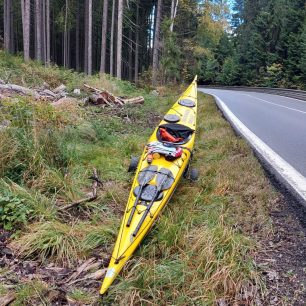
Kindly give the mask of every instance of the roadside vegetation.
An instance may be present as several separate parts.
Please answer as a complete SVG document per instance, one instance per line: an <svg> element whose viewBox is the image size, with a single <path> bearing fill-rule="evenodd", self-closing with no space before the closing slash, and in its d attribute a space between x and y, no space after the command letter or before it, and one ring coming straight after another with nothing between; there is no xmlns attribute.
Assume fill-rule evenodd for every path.
<svg viewBox="0 0 306 306"><path fill-rule="evenodd" d="M96 76L90 77L57 68L43 68L35 62L25 64L19 59L0 52L0 73L5 72L10 82L30 86L48 83L52 88L64 82L70 90L81 87L85 82L93 86L106 88L119 95L144 95L146 103L142 106L125 106L121 108L105 108L83 105L82 101L68 108L56 108L44 101L34 101L29 98L17 96L0 101L0 124L6 122L7 127L0 129L0 227L0 241L6 250L6 254L0 253L0 299L13 293L14 297L13 305L51 304L57 301L72 302L81 305L99 305L98 290L115 240L128 195L133 176L126 172L130 156L140 154L146 141L163 114L174 102L181 89L167 90L160 88L158 96L133 86L129 83ZM258 268L254 265L253 255L258 247L258 237L270 235L271 227L268 210L279 196L273 189L251 150L242 139L237 138L217 109L211 97L199 93L199 108L196 150L193 164L200 169L200 180L195 183L183 180L156 225L102 302L107 304L122 305L212 305L218 301L220 305L240 303L250 305L263 297L264 287ZM68 210L60 210L64 206L83 198L90 192L90 177L95 167L103 185L99 188L97 200L78 205ZM80 275L83 280L65 283L82 263L91 258L98 258L98 264L92 266L90 270L96 276L90 279ZM16 266L26 263L33 269L25 268L20 272ZM51 271L57 271L51 278L43 278Z"/></svg>

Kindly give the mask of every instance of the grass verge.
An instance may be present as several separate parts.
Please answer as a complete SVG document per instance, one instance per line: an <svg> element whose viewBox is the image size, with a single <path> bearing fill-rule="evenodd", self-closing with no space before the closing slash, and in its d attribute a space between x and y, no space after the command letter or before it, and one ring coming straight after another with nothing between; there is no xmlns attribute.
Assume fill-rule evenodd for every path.
<svg viewBox="0 0 306 306"><path fill-rule="evenodd" d="M266 177L260 165L245 141L236 136L227 122L223 119L211 96L199 94L199 103L198 128L195 157L193 163L200 171L200 179L196 184L183 180L158 223L141 247L129 266L122 275L121 281L111 289L107 301L123 305L132 304L151 303L155 305L213 305L217 302L232 305L238 304L251 305L258 301L265 288L251 256L258 246L257 237L269 235L271 228L268 210L278 196Z"/></svg>
<svg viewBox="0 0 306 306"><path fill-rule="evenodd" d="M98 87L104 87L120 94L144 94L146 101L144 107L126 107L119 109L84 108L77 106L68 112L57 110L46 104L19 97L3 102L0 109L0 121L10 121L9 127L1 131L0 162L0 222L8 230L15 230L9 245L18 252L20 259L37 261L44 266L54 264L74 269L80 261L96 254L111 254L113 245L128 195L132 176L125 174L130 155L139 155L147 139L163 113L174 103L174 96L155 97L127 83L96 76L89 78L53 67L44 70L36 63L24 64L19 60L0 52L0 71L13 70L8 76L13 83L30 84L40 83L44 80L55 86L62 82L72 88L85 82ZM199 93L199 111L195 158L193 164L200 169L200 179L196 184L183 180L156 225L121 275L120 280L111 289L103 303L118 305L212 305L216 303L252 305L258 299L262 284L251 256L258 246L256 237L267 235L272 231L267 209L277 196L248 145L234 134L228 123L223 119L211 97ZM82 205L64 214L59 212L60 206L84 197L89 190L87 179L94 166L103 179L104 185L96 201ZM34 300L41 301L40 295L47 299L48 284L33 281L16 287L17 297L25 306ZM76 285L65 289L71 299L91 304L98 303L98 281L94 287ZM21 76L26 73L33 76L24 81ZM7 293L3 286L0 295Z"/></svg>

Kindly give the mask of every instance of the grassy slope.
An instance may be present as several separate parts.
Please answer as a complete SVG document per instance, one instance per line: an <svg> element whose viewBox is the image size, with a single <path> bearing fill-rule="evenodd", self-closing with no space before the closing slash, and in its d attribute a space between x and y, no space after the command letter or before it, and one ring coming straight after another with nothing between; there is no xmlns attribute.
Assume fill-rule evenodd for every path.
<svg viewBox="0 0 306 306"><path fill-rule="evenodd" d="M85 76L55 68L41 68L37 63L25 64L20 60L0 53L0 75L4 75L13 83L28 85L47 83L54 87L64 82L71 89L82 86L83 81L98 87L104 87L118 94L145 95L146 101L144 107L128 107L118 110L75 107L68 110L57 111L44 103L38 103L22 98L4 102L0 110L0 121L11 120L11 126L2 133L0 140L0 190L1 194L0 203L11 204L4 221L7 227L19 228L11 243L21 251L21 255L38 259L43 262L55 262L60 265L74 266L78 259L88 258L95 249L103 256L111 253L116 234L125 205L132 177L125 172L130 155L139 155L147 139L158 120L158 115L163 113L175 100L170 95L157 98L135 88L130 83ZM104 302L125 305L129 304L180 305L210 305L220 298L228 302L240 301L250 302L255 300L260 284L258 274L252 263L252 253L256 248L256 239L249 238L255 235L265 235L270 229L267 207L276 197L260 166L243 140L237 138L217 110L212 98L200 94L199 99L200 106L198 120L197 147L194 163L200 170L201 178L194 185L184 179L161 218L121 276L121 281L112 287ZM85 205L64 216L57 211L59 206L83 197L90 184L87 180L93 167L97 168L104 181L104 186L97 201ZM40 300L48 288L38 281L17 286L17 300L14 305L31 303L34 299ZM69 295L82 303L92 304L97 298L97 289L76 288L70 288ZM5 293L6 289L0 286L0 295Z"/></svg>

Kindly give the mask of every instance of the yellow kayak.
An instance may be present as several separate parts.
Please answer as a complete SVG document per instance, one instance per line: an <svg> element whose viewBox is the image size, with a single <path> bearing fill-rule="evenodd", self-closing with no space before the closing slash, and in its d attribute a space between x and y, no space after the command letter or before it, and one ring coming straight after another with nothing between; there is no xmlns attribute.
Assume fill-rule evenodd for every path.
<svg viewBox="0 0 306 306"><path fill-rule="evenodd" d="M106 292L126 263L131 257L154 223L160 212L166 205L178 184L183 174L187 173L194 145L196 125L197 105L197 77L168 112L153 133L139 161L123 219L105 278L104 278L100 292L102 295Z"/></svg>

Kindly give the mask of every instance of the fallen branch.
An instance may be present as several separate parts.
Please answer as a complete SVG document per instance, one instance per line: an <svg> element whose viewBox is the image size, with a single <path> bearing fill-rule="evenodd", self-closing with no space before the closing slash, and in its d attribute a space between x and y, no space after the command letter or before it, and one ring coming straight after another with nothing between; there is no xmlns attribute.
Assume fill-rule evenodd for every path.
<svg viewBox="0 0 306 306"><path fill-rule="evenodd" d="M104 268L100 270L98 270L85 276L84 278L76 279L68 283L67 286L69 287L74 284L83 281L94 280L98 280L102 279L102 277L106 274L107 270L108 269Z"/></svg>
<svg viewBox="0 0 306 306"><path fill-rule="evenodd" d="M68 279L61 282L60 284L68 283L74 280L83 272L88 270L88 266L90 266L94 263L95 259L96 258L89 258L89 259L85 261L82 265L80 265L77 269Z"/></svg>
<svg viewBox="0 0 306 306"><path fill-rule="evenodd" d="M8 294L1 298L0 299L0 306L6 306L13 302L16 298L16 297L15 293L8 293Z"/></svg>
<svg viewBox="0 0 306 306"><path fill-rule="evenodd" d="M96 199L97 197L97 190L98 186L102 186L102 183L97 174L97 171L94 167L93 174L93 175L89 178L93 180L92 187L92 195L88 197L77 201L69 204L62 207L58 208L59 211L64 211L71 208L79 205L86 202L90 202Z"/></svg>

